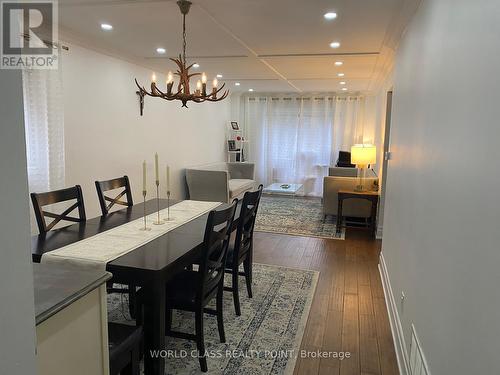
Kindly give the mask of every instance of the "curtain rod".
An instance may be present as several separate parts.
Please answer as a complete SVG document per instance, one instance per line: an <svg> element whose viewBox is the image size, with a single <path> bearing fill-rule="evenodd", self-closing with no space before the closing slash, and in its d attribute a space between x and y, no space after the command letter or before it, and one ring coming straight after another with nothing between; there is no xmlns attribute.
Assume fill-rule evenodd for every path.
<svg viewBox="0 0 500 375"><path fill-rule="evenodd" d="M248 97L248 100L252 101L259 100L283 100L290 101L294 99L297 100L319 100L317 101L326 100L357 100L365 97L362 95L345 95L347 96L333 95L335 96L315 97L307 97L309 96L301 97L286 97L264 96L256 96Z"/></svg>

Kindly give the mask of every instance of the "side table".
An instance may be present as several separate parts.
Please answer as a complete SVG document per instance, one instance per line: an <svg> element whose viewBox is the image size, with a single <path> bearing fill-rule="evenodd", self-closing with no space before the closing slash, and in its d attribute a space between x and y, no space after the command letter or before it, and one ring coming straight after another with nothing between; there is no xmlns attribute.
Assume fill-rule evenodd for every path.
<svg viewBox="0 0 500 375"><path fill-rule="evenodd" d="M336 229L337 233L341 233L342 222L343 214L342 216L343 202L344 200L354 198L359 199L363 199L368 200L371 204L370 226L369 228L375 238L376 232L376 219L378 203L380 195L379 191L368 191L342 190L338 190L338 201L337 220Z"/></svg>

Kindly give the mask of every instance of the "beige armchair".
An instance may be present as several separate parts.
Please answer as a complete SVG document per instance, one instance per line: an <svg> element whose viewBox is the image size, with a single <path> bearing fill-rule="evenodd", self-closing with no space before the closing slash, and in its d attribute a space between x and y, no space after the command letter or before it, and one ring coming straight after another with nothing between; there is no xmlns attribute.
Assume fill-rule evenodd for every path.
<svg viewBox="0 0 500 375"><path fill-rule="evenodd" d="M340 175L333 175L324 177L323 188L323 215L337 215L338 201L338 190L353 190L358 185L359 181L356 175L356 169L352 168L330 168L329 174L335 173ZM343 206L343 216L364 218L371 216L371 203L365 200L359 199L349 199L344 201ZM372 170L368 170L364 185L367 190L375 190L378 185L378 178Z"/></svg>
<svg viewBox="0 0 500 375"><path fill-rule="evenodd" d="M246 191L250 191L255 189L257 185L254 179L254 163L227 162L229 163L218 163L189 168L186 169L186 180L190 199L194 200L224 202L229 203L235 198L242 198Z"/></svg>

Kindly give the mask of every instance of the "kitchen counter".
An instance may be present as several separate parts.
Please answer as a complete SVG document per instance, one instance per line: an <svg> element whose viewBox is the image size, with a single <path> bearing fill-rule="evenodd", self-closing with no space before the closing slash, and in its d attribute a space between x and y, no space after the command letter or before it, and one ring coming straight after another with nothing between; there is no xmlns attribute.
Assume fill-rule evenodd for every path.
<svg viewBox="0 0 500 375"><path fill-rule="evenodd" d="M109 365L106 281L110 279L112 275L104 270L89 269L66 266L43 264L33 264L37 349L38 374L43 375L109 375Z"/></svg>
<svg viewBox="0 0 500 375"><path fill-rule="evenodd" d="M111 273L104 271L75 269L71 267L64 267L41 264L33 264L35 307L36 324L38 325L74 302L83 297L104 283L112 277Z"/></svg>

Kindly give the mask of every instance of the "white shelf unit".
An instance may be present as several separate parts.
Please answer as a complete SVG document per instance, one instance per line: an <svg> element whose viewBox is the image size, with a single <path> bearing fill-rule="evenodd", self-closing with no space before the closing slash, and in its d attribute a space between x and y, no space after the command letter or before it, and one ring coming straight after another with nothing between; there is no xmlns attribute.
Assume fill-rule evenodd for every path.
<svg viewBox="0 0 500 375"><path fill-rule="evenodd" d="M227 161L230 162L239 160L239 162L243 162L244 153L248 145L249 141L247 140L236 140L237 136L243 138L242 134L242 130L235 130L230 127L230 132L227 141L231 140L234 140L236 147L236 151L229 150L229 145L226 141L227 145ZM234 158L231 156L234 155Z"/></svg>

